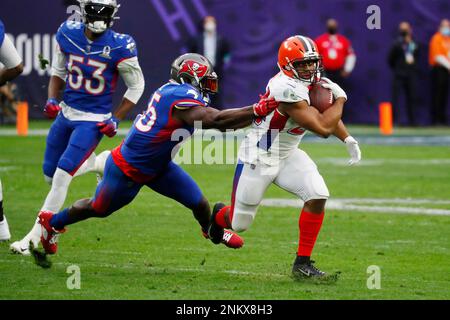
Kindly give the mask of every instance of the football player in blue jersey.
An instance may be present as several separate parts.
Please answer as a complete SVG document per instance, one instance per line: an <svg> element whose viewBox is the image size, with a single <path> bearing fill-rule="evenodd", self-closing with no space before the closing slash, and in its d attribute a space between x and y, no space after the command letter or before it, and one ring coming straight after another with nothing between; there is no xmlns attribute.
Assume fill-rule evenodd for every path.
<svg viewBox="0 0 450 320"><path fill-rule="evenodd" d="M248 107L220 111L208 106L209 102L208 95L218 91L218 79L209 61L199 54L189 53L179 57L173 62L171 70L171 80L158 89L153 95L145 112L137 116L131 129L122 143L112 151L106 162L103 179L98 186L94 198L77 201L69 208L63 210L57 214L50 212L41 212L39 217L43 232L41 238L41 242L47 254L56 254L58 236L65 231L65 226L93 217L104 218L128 204L134 199L142 187L146 186L159 193L175 200L191 210L200 225L204 236L216 244L222 243L231 248L240 248L244 243L238 235L217 225L211 214L209 203L194 180L179 166L171 160L179 143L179 130L192 134L194 130L194 122L199 121L204 129L213 128L221 130L241 128L250 125L254 117L266 116L279 105L275 100L262 96L259 102Z"/></svg>
<svg viewBox="0 0 450 320"><path fill-rule="evenodd" d="M0 87L19 76L23 71L23 64L21 59L17 51L9 37L5 33L4 23L0 20L0 62L3 66L0 67ZM6 241L10 239L11 235L9 229L8 223L4 214L3 207L3 203L2 184L0 179L0 241Z"/></svg>
<svg viewBox="0 0 450 320"><path fill-rule="evenodd" d="M58 212L64 203L68 189L73 177L91 171L102 171L106 157L96 158L93 152L104 135L112 137L116 134L119 123L137 103L144 90L144 78L138 61L136 44L131 36L114 32L111 28L116 17L119 6L115 0L79 0L84 22L66 21L60 27L56 36L57 44L56 55L52 62L52 73L48 90L48 100L43 112L50 118L56 118L48 134L43 166L44 176L51 185L51 189L40 212ZM28 249L30 240L35 247L39 242L41 230L38 219L31 232L23 239L12 244L11 248L15 253L30 254ZM113 113L112 100L119 74L129 89ZM57 101L61 90L64 90L62 101Z"/></svg>

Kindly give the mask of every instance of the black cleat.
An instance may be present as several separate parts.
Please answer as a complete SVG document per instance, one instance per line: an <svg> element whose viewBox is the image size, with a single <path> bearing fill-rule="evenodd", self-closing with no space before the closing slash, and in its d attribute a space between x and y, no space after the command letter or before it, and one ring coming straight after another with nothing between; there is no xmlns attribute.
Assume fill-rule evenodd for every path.
<svg viewBox="0 0 450 320"><path fill-rule="evenodd" d="M210 221L208 229L208 235L211 241L215 244L220 244L222 241L224 233L224 228L220 226L215 222L215 218L217 214L222 208L226 206L225 204L221 203L216 203L214 206L213 211L210 218Z"/></svg>
<svg viewBox="0 0 450 320"><path fill-rule="evenodd" d="M314 265L315 262L310 260L311 261L299 263L299 258L297 257L296 261L295 261L292 269L292 273L295 278L310 278L323 279L327 277L327 274L316 267Z"/></svg>

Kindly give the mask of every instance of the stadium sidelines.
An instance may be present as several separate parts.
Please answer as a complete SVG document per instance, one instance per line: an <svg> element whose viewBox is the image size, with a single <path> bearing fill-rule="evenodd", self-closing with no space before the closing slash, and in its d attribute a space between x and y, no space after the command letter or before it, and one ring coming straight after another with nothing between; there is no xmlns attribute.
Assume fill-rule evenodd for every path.
<svg viewBox="0 0 450 320"><path fill-rule="evenodd" d="M368 134L354 135L356 136L360 144L377 145L416 145L439 146L450 146L450 135L418 135L384 136ZM238 139L238 141L242 140L246 134L246 130L237 130L231 133L221 133L216 130L199 130L197 129L192 137L197 138L202 138L206 141L212 141L213 138L218 139L222 138L229 139ZM337 138L323 139L308 133L303 139L303 141L310 142L333 143L341 143ZM32 129L28 131L28 136L47 136L48 132L48 129ZM17 132L16 129L0 129L0 136L17 136ZM127 134L128 129L119 129L117 134L123 136Z"/></svg>
<svg viewBox="0 0 450 320"><path fill-rule="evenodd" d="M450 205L450 201L444 200L418 199L394 199L382 198L378 199L372 198L337 198L335 199L329 199L326 204L326 208L329 210L366 212L375 213L383 213L423 215L436 215L445 216L450 215L450 210L446 209L440 209L421 207L416 206L422 204ZM296 199L279 199L264 199L261 204L261 205L269 207L290 207L301 208L303 205L303 201ZM411 206L403 206L408 204ZM394 206L396 205L403 205L401 206Z"/></svg>

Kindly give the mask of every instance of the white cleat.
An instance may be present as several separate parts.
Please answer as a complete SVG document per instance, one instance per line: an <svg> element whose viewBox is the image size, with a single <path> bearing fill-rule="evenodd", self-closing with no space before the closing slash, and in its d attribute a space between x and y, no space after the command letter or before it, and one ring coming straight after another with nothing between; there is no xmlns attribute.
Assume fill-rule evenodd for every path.
<svg viewBox="0 0 450 320"><path fill-rule="evenodd" d="M9 227L7 221L6 216L4 216L4 220L0 222L0 242L3 241L9 241L11 237L10 230L9 232Z"/></svg>
<svg viewBox="0 0 450 320"><path fill-rule="evenodd" d="M31 255L30 248L30 247L34 248L38 248L40 241L40 237L38 236L30 237L28 234L27 236L22 239L23 240L13 242L10 246L10 250L14 253L19 254L26 256L27 256Z"/></svg>

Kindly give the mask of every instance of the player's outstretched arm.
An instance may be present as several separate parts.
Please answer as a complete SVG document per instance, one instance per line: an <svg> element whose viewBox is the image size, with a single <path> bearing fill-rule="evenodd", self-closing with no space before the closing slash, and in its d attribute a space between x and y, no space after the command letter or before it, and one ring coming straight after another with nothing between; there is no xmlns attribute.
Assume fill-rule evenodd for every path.
<svg viewBox="0 0 450 320"><path fill-rule="evenodd" d="M322 113L319 113L318 110L308 105L308 104L305 100L294 103L284 103L280 104L279 109L282 113L289 115L294 121L302 127L315 133L324 138L328 137L335 132L337 125L341 118L346 99L342 97L336 99L333 105L328 109Z"/></svg>
<svg viewBox="0 0 450 320"><path fill-rule="evenodd" d="M204 129L217 129L221 131L224 131L228 129L234 129L243 128L251 124L255 117L261 117L265 116L274 110L279 104L279 103L272 99L269 99L262 96L260 101L254 105L241 108L229 109L220 111L210 107L196 107L185 110L175 109L174 116L188 125L194 126L195 122L201 122Z"/></svg>

